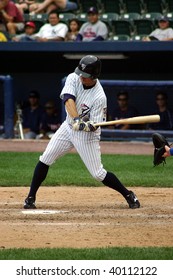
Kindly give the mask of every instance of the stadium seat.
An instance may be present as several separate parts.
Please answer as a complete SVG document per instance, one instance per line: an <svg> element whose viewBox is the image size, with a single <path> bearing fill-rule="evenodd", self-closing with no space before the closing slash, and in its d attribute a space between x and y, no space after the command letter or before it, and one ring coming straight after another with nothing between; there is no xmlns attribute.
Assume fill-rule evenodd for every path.
<svg viewBox="0 0 173 280"><path fill-rule="evenodd" d="M129 20L112 20L112 25L113 35L122 35L124 34L130 36L132 35L134 30L133 25L133 23Z"/></svg>
<svg viewBox="0 0 173 280"><path fill-rule="evenodd" d="M136 13L143 14L145 12L145 8L144 1L142 0L123 0L125 8L125 13Z"/></svg>
<svg viewBox="0 0 173 280"><path fill-rule="evenodd" d="M166 15L171 21L173 18L173 12L171 13L172 12L168 12Z"/></svg>
<svg viewBox="0 0 173 280"><path fill-rule="evenodd" d="M166 0L144 0L146 7L146 11L149 13L154 12L165 13L166 5L166 1L168 0L164 1Z"/></svg>
<svg viewBox="0 0 173 280"><path fill-rule="evenodd" d="M34 21L34 22L36 25L36 32L38 32L41 27L46 23L48 19L48 14L46 13L42 13L44 14L36 14L30 15L29 20Z"/></svg>
<svg viewBox="0 0 173 280"><path fill-rule="evenodd" d="M172 29L173 28L173 18L169 20L169 25Z"/></svg>
<svg viewBox="0 0 173 280"><path fill-rule="evenodd" d="M48 18L48 14L47 13L44 13L40 14L30 14L29 16L29 20L37 21L41 21L45 23L46 21L47 23Z"/></svg>
<svg viewBox="0 0 173 280"><path fill-rule="evenodd" d="M102 12L105 13L114 12L112 13L122 14L124 11L124 5L123 0L101 0L102 6Z"/></svg>
<svg viewBox="0 0 173 280"><path fill-rule="evenodd" d="M76 15L72 13L60 13L59 15L60 21L66 23L67 24L70 19L75 18L76 18Z"/></svg>
<svg viewBox="0 0 173 280"><path fill-rule="evenodd" d="M131 36L131 41L142 41L143 38L148 36L148 34L137 34L139 35L135 35Z"/></svg>
<svg viewBox="0 0 173 280"><path fill-rule="evenodd" d="M173 0L166 0L167 6L167 12L173 12Z"/></svg>
<svg viewBox="0 0 173 280"><path fill-rule="evenodd" d="M115 35L111 37L109 41L130 41L130 36L128 35L123 34L121 35L120 33L119 35Z"/></svg>
<svg viewBox="0 0 173 280"><path fill-rule="evenodd" d="M112 22L112 20L117 20L119 19L119 15L116 13L103 13L101 14L100 15L100 20L104 22L107 26L109 33L109 37L111 37L113 33Z"/></svg>
<svg viewBox="0 0 173 280"><path fill-rule="evenodd" d="M145 19L150 19L154 21L157 21L161 16L162 18L163 14L156 12L152 12L150 13L146 13L142 15L142 18Z"/></svg>
<svg viewBox="0 0 173 280"><path fill-rule="evenodd" d="M134 22L135 32L136 35L141 34L150 34L156 27L153 21L154 20L148 19L141 19L137 20L132 21Z"/></svg>
<svg viewBox="0 0 173 280"><path fill-rule="evenodd" d="M110 13L112 12L108 13L101 13L100 16L100 20L111 22L113 20L118 20L119 18L119 14L115 13Z"/></svg>
<svg viewBox="0 0 173 280"><path fill-rule="evenodd" d="M131 12L130 13L126 13L122 14L119 18L120 19L127 20L125 19L129 20L140 19L141 17L142 16L138 13L134 12L135 13Z"/></svg>
<svg viewBox="0 0 173 280"><path fill-rule="evenodd" d="M25 13L23 14L24 18L25 23L26 22L30 20L30 14L29 13Z"/></svg>
<svg viewBox="0 0 173 280"><path fill-rule="evenodd" d="M76 18L80 21L80 24L82 24L87 21L87 13L81 13L77 15L76 14Z"/></svg>

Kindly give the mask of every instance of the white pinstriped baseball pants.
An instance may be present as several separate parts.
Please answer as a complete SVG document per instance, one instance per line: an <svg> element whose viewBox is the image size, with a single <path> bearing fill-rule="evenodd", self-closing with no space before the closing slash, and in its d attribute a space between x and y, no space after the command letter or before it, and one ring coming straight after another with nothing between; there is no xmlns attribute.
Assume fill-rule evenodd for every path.
<svg viewBox="0 0 173 280"><path fill-rule="evenodd" d="M56 160L70 151L74 147L79 154L82 160L90 173L95 179L99 181L103 181L107 173L107 172L103 167L101 160L100 143L99 145L100 137L98 134L93 132L75 131L71 128L67 122L65 121L52 137L47 146L43 154L39 158L41 162L49 166L53 164Z"/></svg>

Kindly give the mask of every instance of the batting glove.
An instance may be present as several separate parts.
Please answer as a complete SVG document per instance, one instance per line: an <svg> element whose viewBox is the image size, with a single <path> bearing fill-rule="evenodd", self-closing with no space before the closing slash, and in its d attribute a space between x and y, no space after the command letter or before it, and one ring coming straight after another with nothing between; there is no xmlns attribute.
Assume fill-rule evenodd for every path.
<svg viewBox="0 0 173 280"><path fill-rule="evenodd" d="M94 126L94 122L90 121L85 122L80 118L74 118L73 121L74 119L74 123L72 125L73 130L78 131L84 131L89 132L94 131L98 128Z"/></svg>

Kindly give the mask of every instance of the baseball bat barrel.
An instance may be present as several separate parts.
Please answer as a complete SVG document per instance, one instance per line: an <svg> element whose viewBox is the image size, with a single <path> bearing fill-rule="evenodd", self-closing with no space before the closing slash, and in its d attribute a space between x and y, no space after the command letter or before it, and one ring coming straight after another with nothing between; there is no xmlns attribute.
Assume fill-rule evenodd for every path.
<svg viewBox="0 0 173 280"><path fill-rule="evenodd" d="M115 120L104 122L102 122L94 124L96 127L101 126L106 126L120 124L136 124L153 123L160 122L160 116L158 115L147 115L145 116L140 116L128 118L123 119Z"/></svg>

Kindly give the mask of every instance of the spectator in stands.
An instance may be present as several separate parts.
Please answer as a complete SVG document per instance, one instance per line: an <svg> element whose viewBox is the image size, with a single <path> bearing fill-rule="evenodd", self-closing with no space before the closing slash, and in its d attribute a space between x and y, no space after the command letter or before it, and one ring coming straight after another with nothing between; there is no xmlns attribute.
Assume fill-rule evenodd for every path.
<svg viewBox="0 0 173 280"><path fill-rule="evenodd" d="M150 129L157 130L172 130L173 128L173 111L169 108L168 107L168 97L166 93L167 92L159 91L156 94L156 110L153 111L152 114L159 114L160 116L160 122L156 123L152 123L148 125L149 130Z"/></svg>
<svg viewBox="0 0 173 280"><path fill-rule="evenodd" d="M45 104L45 111L42 117L41 123L40 126L40 133L38 137L36 138L43 139L50 139L59 127L60 127L61 123L60 113L59 115L58 112L57 112L55 103L52 99Z"/></svg>
<svg viewBox="0 0 173 280"><path fill-rule="evenodd" d="M35 40L34 36L36 28L36 26L34 22L30 21L28 22L26 22L25 25L25 32L17 35L11 39L13 40L12 41L20 42L24 41L22 42L27 41L31 41Z"/></svg>
<svg viewBox="0 0 173 280"><path fill-rule="evenodd" d="M169 25L169 19L167 17L163 16L158 20L158 28L151 32L149 36L145 37L143 37L142 41L151 41L155 40L164 41L169 41L173 40L173 30Z"/></svg>
<svg viewBox="0 0 173 280"><path fill-rule="evenodd" d="M41 105L40 104L40 96L38 92L34 90L32 90L29 94L29 100L28 98L29 104L29 106L26 106L22 111L22 121L24 136L25 139L35 139L36 137L39 133L40 129L40 125L43 113L43 109Z"/></svg>
<svg viewBox="0 0 173 280"><path fill-rule="evenodd" d="M79 32L80 27L80 23L78 19L76 18L72 18L74 19L70 19L69 22L68 27L69 25L69 29L66 36L65 40L68 41L75 41L77 36Z"/></svg>
<svg viewBox="0 0 173 280"><path fill-rule="evenodd" d="M108 119L111 120L116 120L133 117L138 116L138 111L135 107L130 104L129 103L129 96L128 92L124 91L120 91L117 95L117 101L118 105L112 113L112 115L108 116ZM122 130L131 129L135 129L139 127L136 125L132 125L126 124L118 125L118 124L113 127L111 126L110 128L120 129Z"/></svg>
<svg viewBox="0 0 173 280"><path fill-rule="evenodd" d="M11 37L17 33L15 32L20 32L24 30L24 18L20 11L16 6L14 2L9 0L1 0L0 3L0 21L2 21L6 29L10 35Z"/></svg>
<svg viewBox="0 0 173 280"><path fill-rule="evenodd" d="M35 40L40 42L57 41L64 41L67 33L68 31L68 27L65 23L61 23L60 21L59 14L57 11L53 11L49 13L48 18L48 23L46 23L40 28L39 32L35 34Z"/></svg>
<svg viewBox="0 0 173 280"><path fill-rule="evenodd" d="M34 4L35 2L35 0L15 0L15 3L17 7L21 12L22 14L29 13L30 8L29 8L31 4Z"/></svg>
<svg viewBox="0 0 173 280"><path fill-rule="evenodd" d="M45 0L41 3L37 3L33 4L30 5L29 9L32 14L45 13L49 13L54 10L58 10L60 12L72 11L77 10L78 6L77 3L66 0Z"/></svg>
<svg viewBox="0 0 173 280"><path fill-rule="evenodd" d="M108 29L105 23L100 20L99 17L99 13L97 8L95 7L90 7L87 12L88 19L87 22L83 23L81 27L77 36L76 41L102 41L107 39L108 37Z"/></svg>

